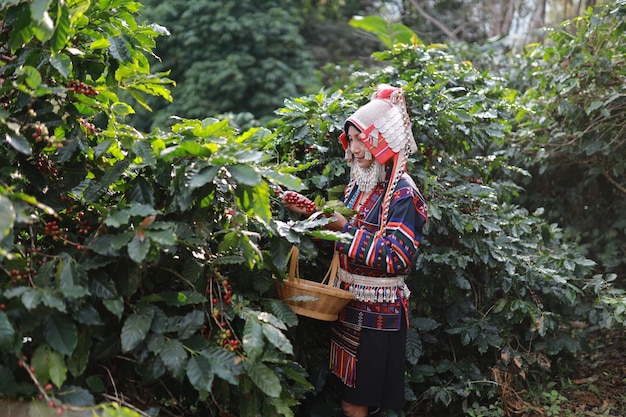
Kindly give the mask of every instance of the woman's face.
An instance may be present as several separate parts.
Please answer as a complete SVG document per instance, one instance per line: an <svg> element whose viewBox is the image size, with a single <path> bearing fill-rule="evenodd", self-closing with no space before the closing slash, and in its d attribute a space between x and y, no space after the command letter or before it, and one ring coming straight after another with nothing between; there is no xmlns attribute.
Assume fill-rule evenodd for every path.
<svg viewBox="0 0 626 417"><path fill-rule="evenodd" d="M353 162L358 164L357 165L362 168L368 168L374 162L373 158L369 159L365 159L365 156L367 149L366 145L363 143L359 137L360 131L354 126L350 125L348 129L347 134L349 145L350 150L353 155Z"/></svg>

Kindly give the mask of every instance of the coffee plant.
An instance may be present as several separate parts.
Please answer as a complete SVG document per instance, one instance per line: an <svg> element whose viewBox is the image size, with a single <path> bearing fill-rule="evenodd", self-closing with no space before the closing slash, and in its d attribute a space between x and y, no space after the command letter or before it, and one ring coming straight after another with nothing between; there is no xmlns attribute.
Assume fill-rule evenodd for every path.
<svg viewBox="0 0 626 417"><path fill-rule="evenodd" d="M509 414L532 414L533 406L523 401L502 403L503 391L526 390L554 370L554 364L584 348L587 331L576 324L582 321L611 327L611 318L620 318L624 307L623 297L603 297L615 276L601 273L576 243L566 239L559 224L547 222L541 207L530 210L519 203L531 173L514 163L519 160L514 139L520 122L533 113L519 100L520 94L487 73L479 72L467 61L458 61L441 46L427 46L415 41L375 55L388 66L378 72L357 74L341 94L321 94L293 99L279 112L282 122L278 128L282 158L307 168L300 174L312 198L328 196L328 191L345 182L346 168L336 139L342 128L342 121L371 95L376 84L391 83L404 87L413 123L413 131L421 150L411 158L408 170L416 178L429 203L429 221L415 271L408 277L412 295L411 325L407 344L409 365L406 390L408 414L426 409L448 415L451 409L461 413L464 401L472 400L506 409ZM317 402L326 403L336 387L327 379L319 379ZM310 415L316 415L316 405L310 405Z"/></svg>
<svg viewBox="0 0 626 417"><path fill-rule="evenodd" d="M128 405L146 402L148 408L192 409L213 415L285 415L310 388L303 368L292 359L293 346L286 334L287 327L297 323L297 317L281 302L260 297L273 286L273 276L282 277L290 242L277 238L271 252L267 243L281 233L298 242L297 223L274 222L270 208L280 206L272 187L300 190L300 180L272 165L271 132L262 128L240 133L221 120L179 120L170 131L143 134L124 122L139 107L147 107L146 97L155 96L170 100L167 74L151 73L147 58L164 29L136 23L135 15L142 5L128 0L3 2L0 16L2 53L0 191L0 391L5 397L36 397L61 409L94 406L105 400Z"/></svg>
<svg viewBox="0 0 626 417"><path fill-rule="evenodd" d="M552 220L567 224L567 233L579 242L589 256L599 261L605 271L621 275L626 271L625 256L626 218L626 164L624 119L626 115L626 54L626 1L617 1L608 4L598 12L589 9L585 14L563 24L561 30L551 33L547 44L530 48L523 61L524 65L524 100L543 117L531 119L520 136L520 144L525 150L522 156L530 171L536 173L528 186L529 205L544 204Z"/></svg>
<svg viewBox="0 0 626 417"><path fill-rule="evenodd" d="M136 20L141 4L129 0L1 1L0 72L0 388L3 398L27 398L58 411L92 409L106 415L156 414L230 416L324 416L338 414L335 382L327 372L327 323L301 318L275 297L274 287L283 279L292 244L300 246L302 268L311 279L323 276L330 257L330 241L341 237L322 230L325 219L307 220L284 211L280 190L302 192L304 206L323 207L346 181L347 169L337 138L346 117L369 98L373 85L384 82L404 86L419 150L408 167L429 201L430 221L416 268L408 280L413 292L409 330L406 414L419 409L460 408L465 401L496 402L506 374L522 386L545 373L559 356L579 349L583 335L569 324L586 318L597 290L611 285L600 275L587 285L595 263L581 255L576 245L564 239L558 225L544 221L540 208L531 212L516 202L529 172L511 162L508 141L525 110L516 100L516 92L436 46L401 44L376 55L385 68L375 72L355 74L344 90L290 99L269 125L238 132L227 120L174 118L171 129L141 132L125 122L153 96L171 100L167 73L152 73L148 58L165 29ZM613 308L599 301L609 314Z"/></svg>

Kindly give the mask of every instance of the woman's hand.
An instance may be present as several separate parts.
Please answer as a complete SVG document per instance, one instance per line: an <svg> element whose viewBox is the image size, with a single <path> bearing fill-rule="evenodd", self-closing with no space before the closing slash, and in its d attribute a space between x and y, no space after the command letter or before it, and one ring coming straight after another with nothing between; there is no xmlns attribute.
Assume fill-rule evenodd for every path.
<svg viewBox="0 0 626 417"><path fill-rule="evenodd" d="M282 193L282 201L285 208L293 212L309 216L316 212L317 208L314 202L301 194L293 191L287 191ZM341 232L348 221L344 215L336 211L331 214L323 214L325 217L329 218L329 222L325 227L327 230ZM317 212L320 214L323 212Z"/></svg>
<svg viewBox="0 0 626 417"><path fill-rule="evenodd" d="M315 203L306 197L299 193L292 191L287 191L282 194L282 201L285 208L291 211L309 216L317 210Z"/></svg>
<svg viewBox="0 0 626 417"><path fill-rule="evenodd" d="M336 211L330 215L330 222L324 227L329 230L338 232L342 231L344 227L348 221L345 216L340 213Z"/></svg>

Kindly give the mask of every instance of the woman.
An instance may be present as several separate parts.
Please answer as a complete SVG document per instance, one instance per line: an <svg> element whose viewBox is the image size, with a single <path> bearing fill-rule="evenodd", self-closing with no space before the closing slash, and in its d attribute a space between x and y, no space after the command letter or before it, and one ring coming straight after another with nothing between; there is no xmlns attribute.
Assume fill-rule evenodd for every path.
<svg viewBox="0 0 626 417"><path fill-rule="evenodd" d="M344 192L343 203L357 213L349 221L341 214L335 212L326 228L352 235L350 242L337 242L334 249L339 253L341 266L339 276L343 288L355 294L355 298L340 313L331 330L330 369L343 382L342 409L345 417L363 417L380 414L382 408L401 409L404 403L405 350L409 291L403 279L411 272L427 217L426 204L414 182L405 171L408 155L417 149L411 130L402 89L384 85L379 86L371 101L357 110L346 122L340 139L351 167L351 178ZM287 205L294 211L307 212L301 208Z"/></svg>

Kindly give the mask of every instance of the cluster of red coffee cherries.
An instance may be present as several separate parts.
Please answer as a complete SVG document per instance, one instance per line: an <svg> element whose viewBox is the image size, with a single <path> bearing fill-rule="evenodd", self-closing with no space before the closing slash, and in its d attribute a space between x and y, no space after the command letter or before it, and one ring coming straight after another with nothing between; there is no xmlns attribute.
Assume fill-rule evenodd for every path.
<svg viewBox="0 0 626 417"><path fill-rule="evenodd" d="M67 228L61 228L55 219L51 221L47 221L44 226L44 234L51 237L54 240L63 240L64 243L74 245L77 250L83 250L84 246L76 242L70 241ZM77 215L75 220L77 233L83 235L89 235L92 229L89 223L85 218L85 214L81 210Z"/></svg>
<svg viewBox="0 0 626 417"><path fill-rule="evenodd" d="M60 228L57 222L55 221L47 221L45 225L44 230L44 234L52 237L56 239L60 238Z"/></svg>
<svg viewBox="0 0 626 417"><path fill-rule="evenodd" d="M40 255L44 250L40 247L25 247L26 256L25 259L28 264L19 269L15 268L5 271L10 277L12 285L17 286L23 284L28 285L32 285L34 277L38 275L38 268L44 265L46 261L42 259L35 263L35 258ZM5 311L7 307L6 304L0 304L0 311ZM56 273L56 268L53 268L54 272Z"/></svg>
<svg viewBox="0 0 626 417"><path fill-rule="evenodd" d="M36 165L42 174L49 175L53 177L57 177L59 173L58 168L55 167L52 161L45 156L40 154L40 159L36 161Z"/></svg>
<svg viewBox="0 0 626 417"><path fill-rule="evenodd" d="M73 92L78 94L82 94L86 96L94 96L99 94L97 90L94 89L94 87L81 81L74 80L70 80L66 87L68 92Z"/></svg>
<svg viewBox="0 0 626 417"><path fill-rule="evenodd" d="M85 130L88 136L93 135L96 131L96 126L92 123L80 117L79 121Z"/></svg>
<svg viewBox="0 0 626 417"><path fill-rule="evenodd" d="M36 142L40 142L44 141L48 142L50 138L49 138L48 134L49 134L47 127L44 124L38 123L35 125L35 129L32 134L33 140L34 138Z"/></svg>
<svg viewBox="0 0 626 417"><path fill-rule="evenodd" d="M37 271L33 269L30 269L25 271L21 271L17 269L12 269L10 272L11 281L14 286L19 285L20 281L24 280L26 281L30 280L31 276L37 275Z"/></svg>
<svg viewBox="0 0 626 417"><path fill-rule="evenodd" d="M84 211L79 211L76 215L77 232L78 234L85 235L89 235L91 232L92 228L88 220L86 220Z"/></svg>
<svg viewBox="0 0 626 417"><path fill-rule="evenodd" d="M70 408L65 404L57 403L52 399L48 399L47 403L50 408L54 408L55 410L56 415L59 416L63 415L64 410ZM52 384L47 384L45 388L47 391L52 389ZM38 397L39 400L43 401L45 398L41 393Z"/></svg>
<svg viewBox="0 0 626 417"><path fill-rule="evenodd" d="M228 350L232 352L236 351L240 346L240 342L237 338L233 337L233 333L232 333L231 329L226 328L222 328L220 332L217 336L218 342L223 347Z"/></svg>
<svg viewBox="0 0 626 417"><path fill-rule="evenodd" d="M222 279L221 275L217 272L215 276L207 279L208 286L206 290L207 297L215 293L212 298L212 311L213 317L219 325L217 332L214 337L216 341L219 345L232 352L237 351L240 347L240 341L230 328L228 321L224 314L226 306L232 304L233 291L228 279ZM208 326L204 325L202 331L203 336L208 339L211 337ZM210 285L214 280L219 283L217 287ZM221 283L221 289L219 285Z"/></svg>
<svg viewBox="0 0 626 417"><path fill-rule="evenodd" d="M239 349L240 342L233 334L232 330L223 325L224 323L220 323L221 330L219 334L217 335L218 341L223 347L233 352ZM222 279L222 285L224 292L222 296L222 300L226 306L232 304L233 289L227 279Z"/></svg>
<svg viewBox="0 0 626 417"><path fill-rule="evenodd" d="M227 279L223 279L221 282L224 292L219 291L224 305L228 305L232 304L232 299L233 291L231 285ZM212 300L214 307L218 305L220 300L214 296ZM212 289L209 285L206 290L207 297L212 294ZM206 280L210 285L211 278ZM214 314L215 318L219 316Z"/></svg>
<svg viewBox="0 0 626 417"><path fill-rule="evenodd" d="M282 193L282 197L285 204L290 205L294 205L299 208L305 209L307 213L312 212L316 210L316 205L313 201L302 195L296 192L292 191L287 191Z"/></svg>
<svg viewBox="0 0 626 417"><path fill-rule="evenodd" d="M224 293L222 298L224 302L224 304L229 305L232 303L232 299L233 291L231 286L228 280L223 278L222 283L224 289Z"/></svg>

